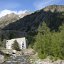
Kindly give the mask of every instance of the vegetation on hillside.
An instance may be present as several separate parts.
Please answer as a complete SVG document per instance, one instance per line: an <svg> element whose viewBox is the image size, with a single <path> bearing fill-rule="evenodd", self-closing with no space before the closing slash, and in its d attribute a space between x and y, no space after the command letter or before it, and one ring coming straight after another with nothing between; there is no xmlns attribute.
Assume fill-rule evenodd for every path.
<svg viewBox="0 0 64 64"><path fill-rule="evenodd" d="M50 32L50 30L47 26L45 22L43 22L41 26L40 26L38 30L38 34L36 36L35 42L33 48L34 46L34 48L38 53L39 57L42 59L47 57L48 56L52 57L56 59L64 59L64 24L60 27L59 28L60 31L56 32L54 31Z"/></svg>
<svg viewBox="0 0 64 64"><path fill-rule="evenodd" d="M64 13L63 9L64 11L64 6L58 6L60 7L56 6L51 6L51 10L48 6L46 9L45 7L45 10L43 9L35 12L22 18L21 19L9 24L2 29L3 30L7 32L5 32L3 33L1 30L0 34L3 34L7 40L8 37L9 39L17 37L18 39L18 37L22 37L22 36L27 38L28 42L28 45L34 49L36 50L34 51L37 51L40 58L47 58L45 57L50 56L52 58L60 59L58 58L63 59L64 59ZM49 8L48 11L44 11L47 10L47 8ZM6 30L10 31L9 32L8 34L8 32ZM12 33L14 33L14 37L13 34ZM14 32L17 31L16 33ZM11 36L10 34L11 31ZM9 36L7 35L9 34Z"/></svg>

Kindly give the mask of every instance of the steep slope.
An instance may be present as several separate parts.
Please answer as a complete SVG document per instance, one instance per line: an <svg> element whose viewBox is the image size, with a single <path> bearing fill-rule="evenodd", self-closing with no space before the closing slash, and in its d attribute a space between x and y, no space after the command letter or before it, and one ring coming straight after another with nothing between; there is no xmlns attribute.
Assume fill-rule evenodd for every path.
<svg viewBox="0 0 64 64"><path fill-rule="evenodd" d="M34 48L37 53L38 51L38 54L39 58L43 59L50 56L51 59L54 59L55 57L55 61L57 59L64 59L64 6L52 5L54 6L49 6L44 8L44 9L39 10L35 12L20 19L14 22L10 23L6 26L0 30L0 40L3 41L6 39L9 39L21 37L26 37L28 41L28 45L29 45L33 48ZM0 45L1 47L1 43Z"/></svg>
<svg viewBox="0 0 64 64"><path fill-rule="evenodd" d="M10 23L11 23L19 19L20 19L19 16L13 13L9 14L8 14L0 18L0 28L2 28L9 24Z"/></svg>
<svg viewBox="0 0 64 64"><path fill-rule="evenodd" d="M29 31L33 31L38 30L36 29L40 26L38 25L42 25L41 24L44 20L47 24L47 25L50 29L51 30L56 30L57 31L59 26L63 23L61 22L64 22L64 6L59 6L55 5L57 6L49 6L41 10L35 12L29 15L28 15L23 18L22 18L19 20L15 22L11 23L7 26L4 28L2 29L7 30L18 30L26 32ZM55 10L53 12L50 10ZM46 9L49 9L47 12ZM61 10L61 8L62 8L62 9Z"/></svg>
<svg viewBox="0 0 64 64"><path fill-rule="evenodd" d="M53 30L57 31L60 29L58 29L62 24L63 22L64 24L64 6L60 5L61 6L55 5L54 6L50 6L46 7L43 9L39 10L35 12L20 19L14 22L10 21L13 23L10 23L3 28L1 26L2 30L0 32L1 36L2 34L5 35L4 38L7 39L15 38L18 37L16 38L25 36L29 39L31 39L30 42L36 34L37 34L39 26L41 25L43 21L45 22L52 32ZM54 9L53 13L51 10ZM48 8L49 10L47 10ZM59 12L58 10L59 8ZM62 9L61 10L61 8L62 8ZM15 20L16 20L16 19L15 18ZM5 24L6 24L6 23L5 22Z"/></svg>
<svg viewBox="0 0 64 64"><path fill-rule="evenodd" d="M52 6L48 6L43 9L44 11L48 11L51 10L49 11L54 12L56 10L58 12L64 12L64 6L62 5L50 5Z"/></svg>
<svg viewBox="0 0 64 64"><path fill-rule="evenodd" d="M2 28L13 22L14 22L20 19L21 18L22 18L30 13L25 12L27 13L19 14L11 13L4 16L0 17L0 28Z"/></svg>

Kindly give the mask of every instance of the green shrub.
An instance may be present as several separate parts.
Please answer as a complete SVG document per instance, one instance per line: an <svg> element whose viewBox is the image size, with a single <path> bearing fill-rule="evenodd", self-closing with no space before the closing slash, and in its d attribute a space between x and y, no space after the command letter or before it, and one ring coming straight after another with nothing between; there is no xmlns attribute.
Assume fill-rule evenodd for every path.
<svg viewBox="0 0 64 64"><path fill-rule="evenodd" d="M20 51L20 48L18 42L17 43L16 39L12 45L12 49L19 51Z"/></svg>

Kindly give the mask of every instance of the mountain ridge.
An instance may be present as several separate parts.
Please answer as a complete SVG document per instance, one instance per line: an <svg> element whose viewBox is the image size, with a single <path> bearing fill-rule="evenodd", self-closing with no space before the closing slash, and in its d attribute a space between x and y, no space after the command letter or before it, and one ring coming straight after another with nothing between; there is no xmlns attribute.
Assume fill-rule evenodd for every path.
<svg viewBox="0 0 64 64"><path fill-rule="evenodd" d="M26 12L27 13L19 14L11 13L1 17L0 20L0 27L2 27L3 29L4 25L5 25L5 26L11 23L17 21L15 20L19 20L19 19L24 17L25 16L30 14Z"/></svg>
<svg viewBox="0 0 64 64"><path fill-rule="evenodd" d="M10 23L2 28L3 27L0 27L2 31L3 30L5 32L5 31L10 34L10 32L15 34L16 32L16 36L12 37L14 38L18 37L17 38L20 36L21 38L22 36L25 37L29 35L32 36L35 36L37 34L39 26L41 25L43 21L45 22L50 29L50 31L54 31L52 30L57 31L58 31L60 26L62 25L63 22L64 24L64 12L60 12L62 11L58 12L56 10L52 12L53 11L47 10L49 11L44 11L44 7L43 9L36 11L33 13L27 15L22 18L20 18L20 19L15 21L15 22ZM63 7L64 7L64 6L63 5ZM22 35L19 35L20 34ZM34 35L32 35L32 34L33 34ZM5 34L5 33L4 33L4 34Z"/></svg>
<svg viewBox="0 0 64 64"><path fill-rule="evenodd" d="M33 13L32 14L26 16L25 17L21 18L17 21L16 22L9 24L9 29L6 30L15 30L14 28L15 26L13 24L17 24L18 30L21 27L22 28L23 26L26 27L26 24L27 26L32 26L32 25L34 26L36 23L39 24L40 22L45 21L45 22L48 22L46 21L48 19L50 21L54 20L53 16L56 18L56 20L58 19L59 22L59 18L56 18L56 17L61 15L62 16L61 12L62 13L62 11L60 11L61 13L58 12L56 8L54 8L54 12L51 11L51 10L45 11L44 8ZM55 7L59 7L56 5ZM20 27L18 27L18 23ZM52 6L49 6L49 7L52 7ZM63 9L64 9L64 6L63 6ZM50 18L52 18L50 19ZM35 22L37 22L35 23ZM16 29L17 30L17 28ZM61 7L61 6L60 7ZM55 15L56 15L56 16ZM33 23L33 24L32 24ZM11 25L12 25L12 26ZM49 26L49 25L48 25ZM10 26L11 26L11 27ZM14 27L13 27L14 26ZM36 28L36 27L35 27Z"/></svg>
<svg viewBox="0 0 64 64"><path fill-rule="evenodd" d="M2 43L5 39L6 40L16 38L20 38L24 37L28 40L27 41L28 48L32 48L38 53L38 57L42 59L47 58L47 57L54 61L58 59L60 59L64 60L64 6L52 5L53 6L49 6L37 11L35 11L35 12L25 16L24 17L19 19L14 22L10 23L2 28L1 27L0 34L0 39ZM3 44L5 44L4 42ZM2 44L1 45L2 47Z"/></svg>
<svg viewBox="0 0 64 64"><path fill-rule="evenodd" d="M59 12L63 12L64 10L64 5L52 5L48 6L42 9L45 11L49 11L50 10L52 12L56 11Z"/></svg>

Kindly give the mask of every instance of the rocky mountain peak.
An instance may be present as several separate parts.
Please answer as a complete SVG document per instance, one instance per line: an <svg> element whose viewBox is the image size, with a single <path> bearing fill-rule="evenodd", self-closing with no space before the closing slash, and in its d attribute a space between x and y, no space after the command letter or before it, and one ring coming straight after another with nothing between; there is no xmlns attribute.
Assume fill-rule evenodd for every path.
<svg viewBox="0 0 64 64"><path fill-rule="evenodd" d="M64 11L64 6L62 5L51 5L46 7L42 10L47 11L55 12L53 11L62 12Z"/></svg>
<svg viewBox="0 0 64 64"><path fill-rule="evenodd" d="M32 14L28 12L26 12L22 14L18 14L19 17L22 18L27 15Z"/></svg>
<svg viewBox="0 0 64 64"><path fill-rule="evenodd" d="M9 14L8 14L4 16L3 15L0 19L0 27L2 27L2 28L7 25L20 19L21 18L22 18L27 15L29 14L27 13L19 14L11 13Z"/></svg>

